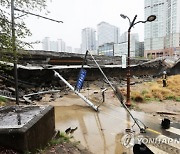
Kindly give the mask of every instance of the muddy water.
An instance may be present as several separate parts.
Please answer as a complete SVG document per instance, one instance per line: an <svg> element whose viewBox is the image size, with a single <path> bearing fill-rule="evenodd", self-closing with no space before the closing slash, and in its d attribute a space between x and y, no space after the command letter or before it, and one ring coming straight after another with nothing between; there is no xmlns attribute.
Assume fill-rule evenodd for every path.
<svg viewBox="0 0 180 154"><path fill-rule="evenodd" d="M73 94L73 92L68 93L68 95L63 95L63 97L58 98L52 103L50 102L50 104L55 106L55 124L56 124L56 129L61 131L61 132L65 132L65 130L70 127L72 128L78 127L78 129L71 135L74 136L76 141L80 141L81 144L92 152L96 154L123 154L127 153L127 154L132 154L132 148L127 148L122 144L122 138L127 133L125 131L126 128L131 128L132 125L134 124L128 113L121 106L117 98L114 96L114 94L111 89L109 89L105 92L105 102L102 103L102 96L100 91L100 88L96 86L93 87L92 85L90 86L90 90L83 90L80 92L98 106L99 103L102 103L102 105L100 106L99 112L94 111L91 107L89 107L82 99L77 96L77 95ZM144 116L138 113L137 115L136 113L133 112L133 114L136 114L135 116L138 118L141 117L143 118ZM134 130L139 133L139 129L137 128L137 126L134 127L133 126ZM48 103L48 98L46 98Z"/></svg>
<svg viewBox="0 0 180 154"><path fill-rule="evenodd" d="M129 116L125 111L124 109L119 106L118 106L111 104L103 104L100 108L100 112L96 112L91 108L87 106L74 105L70 106L63 106L55 107L55 111L56 129L63 131L70 127L73 128L78 127L78 129L72 134L76 140L80 141L81 144L87 148L92 152L96 154L119 154L126 153L131 154L132 152L132 148L130 149L125 148L122 144L122 140L121 139L125 133L125 129L130 127L130 123L132 123Z"/></svg>

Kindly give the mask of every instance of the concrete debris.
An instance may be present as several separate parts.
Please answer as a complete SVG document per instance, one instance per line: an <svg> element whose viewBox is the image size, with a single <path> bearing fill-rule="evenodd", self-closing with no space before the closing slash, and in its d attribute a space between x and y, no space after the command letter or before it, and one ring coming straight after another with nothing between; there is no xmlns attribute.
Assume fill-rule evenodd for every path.
<svg viewBox="0 0 180 154"><path fill-rule="evenodd" d="M0 95L7 96L8 97L12 97L12 93L6 90L0 90Z"/></svg>
<svg viewBox="0 0 180 154"><path fill-rule="evenodd" d="M10 97L2 95L0 95L0 97L2 97L6 99L8 99L14 101L17 99L14 97ZM23 103L25 102L25 100L21 99L18 100Z"/></svg>
<svg viewBox="0 0 180 154"><path fill-rule="evenodd" d="M33 103L34 99L35 100L39 101L43 98L39 95L46 94L53 94L61 91L59 90L51 90L47 91L42 91L35 93L28 94L23 96L23 98L26 102L30 104Z"/></svg>
<svg viewBox="0 0 180 154"><path fill-rule="evenodd" d="M19 94L22 99L25 95L25 100L40 99L38 98L26 97L30 93L36 93L40 91L48 91L52 89L64 91L66 89L66 85L61 81L54 77L53 69L59 73L68 81L72 81L71 85L74 85L77 79L82 62L83 62L84 54L60 53L50 52L46 51L36 51L28 51L25 53L21 53L22 55L18 62L18 78ZM145 59L143 60L139 60L131 58L131 70L132 78L131 85L139 83L153 80L154 77L160 77L165 69L168 75L174 75L180 73L180 59L160 58L153 60L149 60ZM108 78L112 84L117 83L121 85L126 85L126 80L127 70L121 67L121 57L95 56L96 61L101 65L103 71L108 77ZM9 97L13 98L15 94L14 83L14 78L13 76L14 72L13 68L13 64L8 62L0 61L0 72L1 70L0 79L0 94ZM87 71L86 81L95 81L100 80L105 82L102 83L107 85L107 82L102 76L90 55L88 55L87 60L84 67ZM6 66L10 67L12 69L6 69ZM68 90L66 90L64 94L68 94ZM52 96L54 100L56 96ZM103 85L99 86L103 88Z"/></svg>

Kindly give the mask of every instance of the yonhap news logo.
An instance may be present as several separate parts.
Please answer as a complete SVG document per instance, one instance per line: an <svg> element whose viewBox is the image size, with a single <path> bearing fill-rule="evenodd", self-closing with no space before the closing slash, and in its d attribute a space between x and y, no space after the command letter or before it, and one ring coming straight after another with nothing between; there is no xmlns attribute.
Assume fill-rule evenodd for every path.
<svg viewBox="0 0 180 154"><path fill-rule="evenodd" d="M134 133L128 133L122 136L124 137L121 138L121 142L123 146L127 148L132 148L130 147L134 146L135 142L135 138Z"/></svg>
<svg viewBox="0 0 180 154"><path fill-rule="evenodd" d="M121 142L124 147L129 148L133 147L136 144L140 144L142 143L146 145L151 144L180 144L180 138L171 138L161 135L158 136L154 138L149 137L145 137L142 135L135 136L135 134L133 133L128 133L122 136L124 137L121 138Z"/></svg>

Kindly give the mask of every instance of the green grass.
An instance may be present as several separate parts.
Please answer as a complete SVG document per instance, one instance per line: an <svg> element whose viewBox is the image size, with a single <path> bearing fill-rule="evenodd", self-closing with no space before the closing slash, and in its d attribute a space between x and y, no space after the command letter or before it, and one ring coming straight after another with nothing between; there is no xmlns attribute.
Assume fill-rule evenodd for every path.
<svg viewBox="0 0 180 154"><path fill-rule="evenodd" d="M144 95L148 93L148 91L147 90L143 90L141 93L143 94L141 95Z"/></svg>
<svg viewBox="0 0 180 154"><path fill-rule="evenodd" d="M0 106L5 106L7 101L7 99L0 96Z"/></svg>
<svg viewBox="0 0 180 154"><path fill-rule="evenodd" d="M175 100L178 102L180 102L180 97L176 97Z"/></svg>
<svg viewBox="0 0 180 154"><path fill-rule="evenodd" d="M154 101L156 99L152 98L146 98L145 96L145 101Z"/></svg>
<svg viewBox="0 0 180 154"><path fill-rule="evenodd" d="M68 136L64 133L60 133L58 138L57 139L53 139L49 142L49 146L51 146L59 144L66 142L67 143L71 141L69 140L73 137L69 136Z"/></svg>
<svg viewBox="0 0 180 154"><path fill-rule="evenodd" d="M0 102L7 102L7 99L3 97L0 96Z"/></svg>
<svg viewBox="0 0 180 154"><path fill-rule="evenodd" d="M174 96L169 96L165 98L168 100L176 100L176 97Z"/></svg>
<svg viewBox="0 0 180 154"><path fill-rule="evenodd" d="M72 138L72 136L68 136L68 135L62 132L62 133L57 134L57 138L53 139L50 141L49 142L45 148L40 148L35 151L38 151L34 154L44 154L47 149L53 146L64 143L69 143L71 138ZM73 143L75 146L80 143L78 142ZM27 151L27 152L24 153L26 154L32 154L32 153Z"/></svg>

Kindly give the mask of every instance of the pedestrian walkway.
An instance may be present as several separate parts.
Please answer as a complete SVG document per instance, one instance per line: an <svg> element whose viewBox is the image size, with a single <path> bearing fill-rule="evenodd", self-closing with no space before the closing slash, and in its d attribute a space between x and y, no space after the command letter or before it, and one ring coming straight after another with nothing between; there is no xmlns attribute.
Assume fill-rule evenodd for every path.
<svg viewBox="0 0 180 154"><path fill-rule="evenodd" d="M155 154L179 154L180 152L180 129L178 128L180 125L178 126L177 122L176 124L172 125L170 128L165 130L161 133L160 134L156 134L156 136L149 136L149 140L144 140L146 143L147 141L146 146Z"/></svg>

